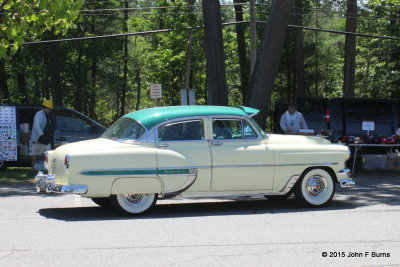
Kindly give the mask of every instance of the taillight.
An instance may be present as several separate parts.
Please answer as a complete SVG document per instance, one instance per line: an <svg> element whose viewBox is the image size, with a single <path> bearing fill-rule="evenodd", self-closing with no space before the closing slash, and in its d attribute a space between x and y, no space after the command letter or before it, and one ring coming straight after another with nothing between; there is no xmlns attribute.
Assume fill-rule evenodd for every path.
<svg viewBox="0 0 400 267"><path fill-rule="evenodd" d="M64 162L65 168L68 169L69 167L70 159L68 153L66 156L65 154Z"/></svg>
<svg viewBox="0 0 400 267"><path fill-rule="evenodd" d="M331 118L331 116L330 118L331 114L330 110L326 110L324 114L324 121L326 122L330 122Z"/></svg>
<svg viewBox="0 0 400 267"><path fill-rule="evenodd" d="M43 153L43 161L46 163L48 163L48 152L47 151Z"/></svg>

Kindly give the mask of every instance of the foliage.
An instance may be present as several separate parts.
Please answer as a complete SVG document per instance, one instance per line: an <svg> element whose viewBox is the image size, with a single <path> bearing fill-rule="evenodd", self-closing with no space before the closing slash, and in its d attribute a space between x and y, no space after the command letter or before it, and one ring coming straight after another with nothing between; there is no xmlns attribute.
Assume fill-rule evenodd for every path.
<svg viewBox="0 0 400 267"><path fill-rule="evenodd" d="M0 182L12 182L30 180L34 177L36 173L31 170L31 168L25 167L10 167L5 170L1 170L0 173Z"/></svg>
<svg viewBox="0 0 400 267"><path fill-rule="evenodd" d="M34 38L41 35L46 31L52 31L56 34L65 34L69 28L74 26L73 21L75 21L79 13L78 9L82 6L84 0L65 0L61 1L57 0L0 0L0 19L1 23L0 30L0 58L4 58L9 51L14 54L24 42L25 38Z"/></svg>
<svg viewBox="0 0 400 267"><path fill-rule="evenodd" d="M11 102L22 103L28 99L33 104L50 95L48 44L24 45L17 54L17 49L26 40L49 40L49 31L65 34L65 38L89 37L131 32L142 32L169 29L167 33L142 34L128 37L127 78L123 76L125 59L123 51L124 37L74 41L60 43L60 54L62 86L65 93L63 101L66 105L84 113L106 125L111 124L119 115L123 87L126 82L126 112L158 105L180 105L180 91L184 86L185 67L187 43L190 30L193 35L193 52L191 66L190 87L196 90L196 104L207 104L205 60L203 48L202 10L198 0L191 12L186 0L128 1L129 10L120 10L125 7L126 1L38 0L0 0L1 38L0 53L3 57L4 70ZM357 38L356 97L381 98L400 97L400 46L398 40L362 37ZM326 97L341 97L343 89L343 63L345 35L304 29L304 65L307 96ZM399 28L400 0L372 0L358 3L357 32L373 35L399 37ZM301 0L303 7L294 7L293 13L301 12L303 26L311 28L344 31L346 20L346 1L316 0ZM297 94L294 86L297 73L295 69L294 28L289 28L276 79L270 107L277 101L286 101ZM229 92L229 105L243 104L240 89L240 68L238 60L235 25L223 26L226 74ZM270 12L270 1L259 0L257 4L257 36L259 43ZM221 13L223 23L234 22L234 9L230 1L222 1ZM149 86L153 83L161 83L163 88L163 97L159 102L150 98ZM249 28L246 24L246 46L250 47ZM249 7L244 5L244 19L249 20ZM24 76L26 87L17 79Z"/></svg>

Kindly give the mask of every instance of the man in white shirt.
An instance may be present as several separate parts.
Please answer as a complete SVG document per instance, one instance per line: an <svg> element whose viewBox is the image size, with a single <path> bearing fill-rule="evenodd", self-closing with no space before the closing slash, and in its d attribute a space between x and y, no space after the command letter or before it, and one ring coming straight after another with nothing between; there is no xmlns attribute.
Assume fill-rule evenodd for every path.
<svg viewBox="0 0 400 267"><path fill-rule="evenodd" d="M294 103L289 103L288 105L288 109L281 117L280 124L281 128L285 134L298 134L301 128L302 129L308 129L307 125L302 114L300 112L296 111L296 107Z"/></svg>
<svg viewBox="0 0 400 267"><path fill-rule="evenodd" d="M34 119L32 130L31 138L32 146L32 156L33 154L32 163L32 168L35 169L35 164L38 158L42 156L45 151L51 150L51 146L53 137L53 131L52 122L50 116L50 114L54 107L52 100L44 100L42 104L42 109L35 114Z"/></svg>

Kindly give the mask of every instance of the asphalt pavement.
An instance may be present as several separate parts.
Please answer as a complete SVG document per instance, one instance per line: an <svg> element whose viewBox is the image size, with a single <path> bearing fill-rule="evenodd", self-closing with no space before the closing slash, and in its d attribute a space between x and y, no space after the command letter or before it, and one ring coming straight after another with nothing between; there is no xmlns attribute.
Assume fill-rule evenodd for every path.
<svg viewBox="0 0 400 267"><path fill-rule="evenodd" d="M293 198L283 201L275 202L260 198L190 200L186 199L159 201L151 213L138 217L122 217L111 210L100 208L89 199L74 195L39 195L34 192L34 182L0 183L0 266L114 266L119 264L129 266L332 266L400 266L400 174L396 172L387 172L356 173L357 187L349 189L338 189L332 202L326 207L315 209L300 207Z"/></svg>

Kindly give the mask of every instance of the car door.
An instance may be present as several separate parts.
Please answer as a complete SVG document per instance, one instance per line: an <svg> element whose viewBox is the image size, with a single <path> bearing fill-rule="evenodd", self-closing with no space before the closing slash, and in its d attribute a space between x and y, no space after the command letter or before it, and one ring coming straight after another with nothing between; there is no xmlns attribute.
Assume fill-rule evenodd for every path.
<svg viewBox="0 0 400 267"><path fill-rule="evenodd" d="M273 152L269 149L263 137L259 136L249 121L239 118L212 118L212 140L210 140L212 156L212 191L238 191L267 190L272 189L274 169L273 165L274 161Z"/></svg>
<svg viewBox="0 0 400 267"><path fill-rule="evenodd" d="M190 192L204 192L210 190L211 172L211 159L209 143L206 139L205 126L205 121L201 118L191 118L166 123L156 128L156 141L158 169L158 173L164 184L164 190L167 196L176 195L185 191Z"/></svg>

